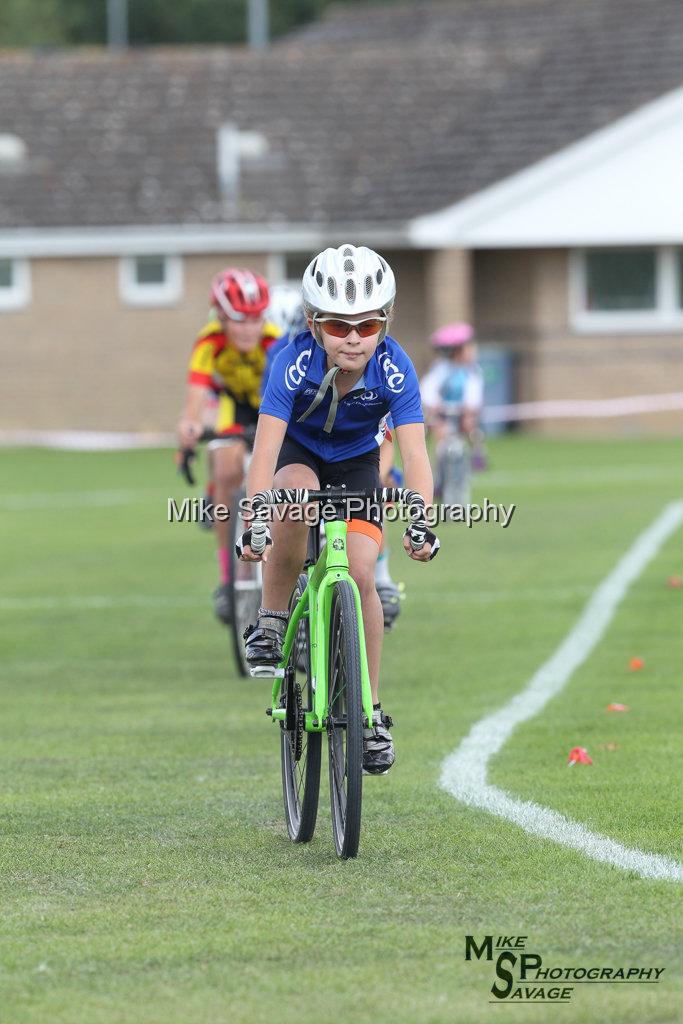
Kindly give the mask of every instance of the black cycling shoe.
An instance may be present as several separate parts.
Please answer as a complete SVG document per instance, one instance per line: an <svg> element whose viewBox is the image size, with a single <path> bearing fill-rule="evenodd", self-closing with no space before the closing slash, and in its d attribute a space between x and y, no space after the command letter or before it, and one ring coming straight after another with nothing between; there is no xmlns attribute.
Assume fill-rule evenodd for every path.
<svg viewBox="0 0 683 1024"><path fill-rule="evenodd" d="M213 596L214 604L214 611L217 618L226 625L232 623L232 598L230 585L226 583L218 586L214 592Z"/></svg>
<svg viewBox="0 0 683 1024"><path fill-rule="evenodd" d="M384 619L384 629L388 632L393 628L401 611L400 602L403 598L403 593L400 587L392 582L375 585L381 602Z"/></svg>
<svg viewBox="0 0 683 1024"><path fill-rule="evenodd" d="M249 625L244 633L245 647L245 659L250 668L260 674L273 674L282 659L282 654L284 634L273 628Z"/></svg>
<svg viewBox="0 0 683 1024"><path fill-rule="evenodd" d="M393 724L391 717L387 715L380 709L374 709L373 714L372 728L364 728L363 774L372 775L384 775L389 771L395 760L395 755L393 741L389 729Z"/></svg>

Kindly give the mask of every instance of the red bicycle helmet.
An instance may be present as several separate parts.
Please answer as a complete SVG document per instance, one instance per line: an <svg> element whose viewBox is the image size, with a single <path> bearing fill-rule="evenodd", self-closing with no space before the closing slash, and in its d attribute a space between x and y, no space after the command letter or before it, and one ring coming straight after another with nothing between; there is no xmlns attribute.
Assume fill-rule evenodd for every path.
<svg viewBox="0 0 683 1024"><path fill-rule="evenodd" d="M264 278L248 269L227 268L216 275L211 284L210 303L219 308L230 320L241 321L260 316L269 305L270 297L267 283Z"/></svg>

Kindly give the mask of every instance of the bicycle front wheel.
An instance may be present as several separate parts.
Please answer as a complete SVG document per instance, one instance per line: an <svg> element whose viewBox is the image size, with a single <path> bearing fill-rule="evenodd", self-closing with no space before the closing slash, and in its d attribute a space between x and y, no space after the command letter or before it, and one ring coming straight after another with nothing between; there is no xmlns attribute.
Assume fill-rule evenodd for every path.
<svg viewBox="0 0 683 1024"><path fill-rule="evenodd" d="M245 562L238 559L235 550L235 542L242 534L246 527L239 510L241 499L245 496L243 491L236 500L231 516L230 544L231 574L230 579L232 612L231 631L235 661L239 674L244 677L249 677L249 668L246 662L244 643L244 632L249 625L256 624L261 601L262 583L262 571L260 562Z"/></svg>
<svg viewBox="0 0 683 1024"><path fill-rule="evenodd" d="M360 837L362 792L363 717L359 626L353 591L347 580L334 584L330 616L328 682L329 710L327 722L329 769L333 836L337 853L342 860L357 856Z"/></svg>
<svg viewBox="0 0 683 1024"><path fill-rule="evenodd" d="M319 794L322 738L322 732L307 732L304 727L305 712L314 709L310 665L309 618L301 617L280 689L280 706L286 709L285 719L281 724L281 764L285 817L289 835L294 842L308 842L312 838L316 823ZM290 599L290 615L307 585L307 576L301 573Z"/></svg>

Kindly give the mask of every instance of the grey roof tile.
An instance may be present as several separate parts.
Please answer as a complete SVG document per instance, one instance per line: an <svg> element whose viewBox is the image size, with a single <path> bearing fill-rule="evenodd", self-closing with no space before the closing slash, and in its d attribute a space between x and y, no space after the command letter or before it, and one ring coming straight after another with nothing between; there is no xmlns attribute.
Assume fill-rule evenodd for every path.
<svg viewBox="0 0 683 1024"><path fill-rule="evenodd" d="M334 10L327 19L281 42L264 55L237 48L183 48L138 50L117 54L88 50L41 54L0 52L0 133L16 133L28 144L27 164L13 172L0 164L0 227L212 223L227 221L325 224L369 221L399 224L464 197L606 125L683 82L683 4L676 0L464 0L457 3L434 2ZM216 172L215 129L228 120L268 138L266 157L244 159L238 205L223 203Z"/></svg>

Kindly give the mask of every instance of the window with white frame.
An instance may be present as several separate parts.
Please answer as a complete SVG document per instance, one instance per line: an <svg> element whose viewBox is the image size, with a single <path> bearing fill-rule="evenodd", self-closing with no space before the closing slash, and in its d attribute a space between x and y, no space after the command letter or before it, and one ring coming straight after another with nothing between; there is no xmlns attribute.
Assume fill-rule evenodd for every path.
<svg viewBox="0 0 683 1024"><path fill-rule="evenodd" d="M26 307L30 301L31 293L30 268L28 261L22 259L0 258L0 311L11 311Z"/></svg>
<svg viewBox="0 0 683 1024"><path fill-rule="evenodd" d="M309 264L317 253L284 253L284 274L285 280L300 283Z"/></svg>
<svg viewBox="0 0 683 1024"><path fill-rule="evenodd" d="M269 283L280 284L290 284L294 286L300 286L305 271L316 253L312 252L284 252L270 254L268 265L268 277Z"/></svg>
<svg viewBox="0 0 683 1024"><path fill-rule="evenodd" d="M579 331L679 330L683 328L683 249L668 247L609 247L573 251L570 258L570 298L572 326Z"/></svg>
<svg viewBox="0 0 683 1024"><path fill-rule="evenodd" d="M183 285L182 261L180 257L164 255L143 255L121 258L119 270L119 287L121 299L129 306L165 306L174 304L181 298Z"/></svg>

